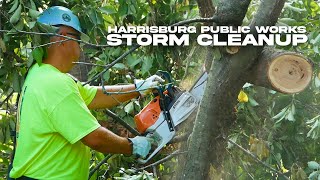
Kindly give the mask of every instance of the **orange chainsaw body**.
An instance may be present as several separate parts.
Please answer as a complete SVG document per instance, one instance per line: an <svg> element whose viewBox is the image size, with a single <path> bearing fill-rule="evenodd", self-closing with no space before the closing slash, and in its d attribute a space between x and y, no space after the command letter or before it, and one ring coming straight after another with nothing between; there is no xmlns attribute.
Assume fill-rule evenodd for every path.
<svg viewBox="0 0 320 180"><path fill-rule="evenodd" d="M134 120L137 127L137 130L142 134L151 126L157 121L160 115L161 111L159 102L160 100L160 96L156 96L153 100L149 102L149 104L142 109L136 116L135 114Z"/></svg>

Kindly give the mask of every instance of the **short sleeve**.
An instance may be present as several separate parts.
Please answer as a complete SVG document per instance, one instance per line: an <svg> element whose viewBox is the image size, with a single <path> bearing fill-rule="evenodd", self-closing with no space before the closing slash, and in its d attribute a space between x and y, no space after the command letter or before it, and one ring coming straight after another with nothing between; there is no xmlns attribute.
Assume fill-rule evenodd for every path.
<svg viewBox="0 0 320 180"><path fill-rule="evenodd" d="M71 93L62 100L54 109L49 115L52 124L54 129L65 138L72 144L78 141L99 127L100 125L95 118L90 112L88 108L81 98L78 93Z"/></svg>
<svg viewBox="0 0 320 180"><path fill-rule="evenodd" d="M88 85L82 86L83 85L79 82L77 82L77 84L80 94L82 98L85 102L86 105L89 105L91 103L95 96L97 92L97 87Z"/></svg>

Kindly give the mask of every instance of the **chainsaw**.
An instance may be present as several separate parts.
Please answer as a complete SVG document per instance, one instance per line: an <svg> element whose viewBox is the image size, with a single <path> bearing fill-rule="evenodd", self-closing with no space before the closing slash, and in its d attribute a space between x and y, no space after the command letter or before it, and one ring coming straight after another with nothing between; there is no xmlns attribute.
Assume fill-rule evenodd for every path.
<svg viewBox="0 0 320 180"><path fill-rule="evenodd" d="M172 80L169 73L164 71L158 71L157 74L165 80L166 85L158 87L154 93L155 98L148 103L134 118L135 123L138 131L143 135L152 139L154 147L145 159L138 158L138 163L144 164L152 158L169 142L174 138L176 131L176 127L188 118L191 113L197 108L203 96L208 76L206 72L203 73L190 90L186 91L182 91L178 88L172 84Z"/></svg>

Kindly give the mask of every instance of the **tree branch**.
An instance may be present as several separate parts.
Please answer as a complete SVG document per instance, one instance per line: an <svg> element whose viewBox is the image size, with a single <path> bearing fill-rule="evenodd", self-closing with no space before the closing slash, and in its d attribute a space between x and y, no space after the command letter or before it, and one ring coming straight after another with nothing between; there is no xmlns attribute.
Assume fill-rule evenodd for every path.
<svg viewBox="0 0 320 180"><path fill-rule="evenodd" d="M113 154L109 154L101 161L100 161L96 167L93 167L95 168L91 170L89 174L89 178L87 179L90 179L92 175L93 175L95 171L99 169L101 165L103 165L112 155Z"/></svg>
<svg viewBox="0 0 320 180"><path fill-rule="evenodd" d="M155 162L155 163L150 164L144 167L139 168L136 170L143 170L147 168L155 166L167 161L176 156L179 155L187 153L187 151L179 152L181 151L177 150L175 151L169 155L164 158L160 160Z"/></svg>
<svg viewBox="0 0 320 180"><path fill-rule="evenodd" d="M107 109L106 112L107 116L108 115L118 122L127 129L133 134L137 136L141 135L137 130L133 128L123 120L120 118L115 114L111 111Z"/></svg>
<svg viewBox="0 0 320 180"><path fill-rule="evenodd" d="M282 176L287 180L291 180L281 172L277 170L260 160L258 157L247 150L243 148L243 147L232 141L231 140L224 137L222 138L226 140L230 143L234 145L241 150L246 154L252 158L257 162L261 164L265 167L277 173Z"/></svg>
<svg viewBox="0 0 320 180"><path fill-rule="evenodd" d="M95 66L107 68L109 66L105 65L101 65L92 63L84 62L71 62L74 64L87 65L91 66Z"/></svg>
<svg viewBox="0 0 320 180"><path fill-rule="evenodd" d="M198 18L190 19L185 21L181 21L177 23L170 25L171 26L179 26L193 23L198 22L214 22L218 19L216 18L218 17L214 16L210 18Z"/></svg>
<svg viewBox="0 0 320 180"><path fill-rule="evenodd" d="M0 107L7 101L8 101L9 98L13 95L14 91L13 91L0 103Z"/></svg>

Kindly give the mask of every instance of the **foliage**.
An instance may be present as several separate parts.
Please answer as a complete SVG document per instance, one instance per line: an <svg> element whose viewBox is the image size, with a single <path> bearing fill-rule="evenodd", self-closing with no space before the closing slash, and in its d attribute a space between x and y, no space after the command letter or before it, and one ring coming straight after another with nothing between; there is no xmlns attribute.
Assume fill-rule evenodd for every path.
<svg viewBox="0 0 320 180"><path fill-rule="evenodd" d="M314 63L316 68L312 84L303 92L293 95L286 95L249 84L244 86L238 97L239 103L235 108L237 120L228 139L247 149L260 160L293 179L319 178L319 153L320 148L318 140L320 136L319 97L318 98L320 84L318 64L320 59L319 52L320 41L319 28L320 9L317 2L310 0L288 0L277 25L306 26L309 38L309 42L298 46L276 47L282 49L299 52L310 59ZM40 63L45 51L39 47L47 37L23 33L17 33L17 31L53 31L44 27L39 27L35 21L40 11L52 5L61 5L71 8L79 17L84 30L89 35L91 44L106 44L107 28L111 26L146 25L169 25L179 21L193 18L198 16L198 9L195 0L166 0L162 1L154 0L112 0L108 1L84 0L57 1L23 0L10 0L0 2L0 30L9 30L5 33L0 33L0 129L0 177L5 177L9 154L12 150L12 141L9 136L9 131L14 129L16 94L11 99L12 91L19 92L28 68L35 62ZM110 69L103 75L103 79L107 84L132 83L134 78L145 78L160 69L169 71L177 82L186 83L185 77L189 74L196 74L204 59L203 48L193 45L189 47L146 47L140 48ZM280 179L280 175L258 163L234 145L228 143L226 150L230 153L226 156L221 170L210 168L212 176L227 179ZM145 171L135 171L137 164L134 157L128 157L121 155L111 155L93 152L91 170L104 158L109 158L90 179L106 179L110 178L119 179L153 179L152 175ZM102 48L95 48L84 46L83 50L88 61L100 65L106 65L131 48L125 46ZM152 97L148 97L144 100L133 100L117 107L112 110L128 123L134 126L132 118ZM179 162L174 159L169 162L160 164L155 170L163 177L171 177ZM249 24L259 4L258 0L251 3L243 23ZM92 112L98 119L113 123L103 110ZM104 67L95 66L88 74L88 80L105 68ZM97 85L101 84L100 79L91 83ZM154 159L158 160L163 156L159 156ZM189 56L193 57L190 62Z"/></svg>
<svg viewBox="0 0 320 180"><path fill-rule="evenodd" d="M151 0L131 0L127 1L123 0L100 1L92 0L72 0L68 1L60 0L55 1L25 0L9 0L0 2L0 30L8 30L5 32L0 32L0 93L0 110L4 109L5 115L1 115L0 121L1 159L1 173L0 177L4 177L8 166L9 155L12 150L12 139L9 134L10 130L14 130L15 113L16 109L7 107L16 105L16 99L5 101L2 101L14 91L16 96L23 84L24 78L29 67L35 63L40 63L46 54L45 48L40 47L48 42L49 36L21 32L37 32L54 33L56 29L50 27L42 26L36 23L36 19L41 12L48 7L56 5L64 6L70 8L74 13L78 15L84 32L90 37L90 43L102 45L106 43L107 28L114 26L143 25L169 25L176 22L198 16L198 11L195 1L182 0L174 1L167 0L163 1ZM195 61L189 66L190 61L185 62L191 47L160 47L146 47L140 48L107 71L102 77L104 82L108 84L127 83L132 83L134 78L144 78L155 73L159 69L169 71L175 79L181 80L187 68L192 73L200 64ZM125 178L139 179L143 178L152 179L151 174L144 171L133 173L125 173L121 168L128 169L137 164L132 157L126 157L119 155L113 155L108 160L106 164L101 167L94 177L102 177L102 175L107 174L104 178L118 177L118 179ZM84 46L83 51L87 60L92 63L99 65L105 65L110 63L132 47L123 46L103 48L99 48ZM113 109L114 112L131 125L134 126L133 117L152 97L148 97L142 101L134 100ZM107 155L95 152L92 161L92 168ZM88 75L88 80L103 70L103 67L96 66L91 69ZM100 120L106 120L112 124L103 111L97 111L92 113ZM99 79L90 83L94 85L102 85Z"/></svg>
<svg viewBox="0 0 320 180"><path fill-rule="evenodd" d="M320 15L319 6L317 2L306 0L301 1L295 0L291 0L286 3L277 25L294 26L305 26L308 33L308 43L303 44L295 47L290 46L277 48L286 50L299 52L310 59L314 65L315 70L312 82L308 88L302 92L292 95L288 95L276 92L272 90L266 89L249 84L245 85L240 93L238 98L240 103L236 106L237 112L237 121L228 139L235 142L247 149L259 159L266 163L291 179L308 179L317 179L319 173L314 161L320 159L319 152L320 148L318 140L319 134L319 100L318 96L319 80L318 74L319 70L318 35L318 27L319 23L318 19ZM228 150L230 153L224 162L223 169L221 176L227 179L259 179L263 176L263 179L282 179L281 175L269 169L264 167L253 159L248 157L243 151L233 146L229 143ZM248 11L245 21L252 18L252 14L258 6L254 0ZM248 102L243 100L248 95Z"/></svg>

